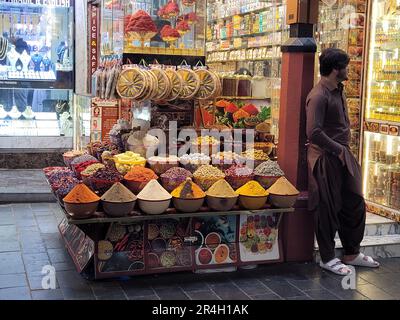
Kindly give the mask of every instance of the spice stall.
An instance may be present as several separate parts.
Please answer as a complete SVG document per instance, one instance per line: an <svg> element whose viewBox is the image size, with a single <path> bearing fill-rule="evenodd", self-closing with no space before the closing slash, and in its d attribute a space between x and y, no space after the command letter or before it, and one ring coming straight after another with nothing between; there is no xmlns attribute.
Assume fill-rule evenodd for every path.
<svg viewBox="0 0 400 320"><path fill-rule="evenodd" d="M205 1L171 1L157 5L150 1L140 3L121 1L103 2L101 10L107 18L110 10L123 20L124 47L122 57L116 57L112 49L116 39L111 36L118 23L104 24L102 32L109 33L101 45L111 56L102 56L101 63L93 78L93 91L91 141L86 149L70 151L64 154L65 167L45 168L44 172L53 191L65 213L65 217L58 227L79 272L96 279L120 276L180 271L206 272L219 269L230 270L250 265L283 261L279 228L283 214L292 212L299 193L284 176L274 159L269 119L267 110L251 104L215 106L215 102L221 101L224 83L217 74L204 66L204 29ZM214 110L224 111L228 118L242 125L234 127L254 129L258 125L256 141L249 144L235 139L231 145L240 144L242 151L222 149L223 143L219 135L201 135L189 141L167 139L169 146L173 145L179 150L182 145L188 144L193 148L184 154L161 153L147 158L148 150L163 145L164 141L149 129L161 129L168 137L171 133L170 121L176 121L179 130L190 127L199 130L204 123L205 108L211 105ZM237 78L224 85L246 86L249 80ZM214 129L224 129L230 132L234 126L218 124ZM255 121L244 121L250 114ZM105 118L105 114L114 114L115 118Z"/></svg>

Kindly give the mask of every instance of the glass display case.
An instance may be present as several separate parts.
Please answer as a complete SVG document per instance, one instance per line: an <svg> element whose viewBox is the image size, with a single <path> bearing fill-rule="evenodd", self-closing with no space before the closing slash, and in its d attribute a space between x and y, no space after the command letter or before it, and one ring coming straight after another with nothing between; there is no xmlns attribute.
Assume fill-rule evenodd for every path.
<svg viewBox="0 0 400 320"><path fill-rule="evenodd" d="M123 53L124 45L124 10L123 0L102 0L101 7L102 17L100 42L101 44L101 56L114 55L120 55Z"/></svg>
<svg viewBox="0 0 400 320"><path fill-rule="evenodd" d="M0 80L2 80L2 86L16 87L72 89L73 81L73 7L69 7L69 1L60 1L58 6L50 6L38 4L12 3L0 3L0 24L2 39L0 51L5 52L0 61Z"/></svg>
<svg viewBox="0 0 400 320"><path fill-rule="evenodd" d="M330 6L323 1L319 1L319 17L316 29L317 50L318 55L326 48L338 48L343 50L348 53L350 57L349 72L349 79L345 84L345 89L351 127L351 142L350 147L356 158L359 158L361 119L362 71L362 65L364 54L364 35L366 7L367 0L339 0ZM319 81L319 61L316 59L315 81Z"/></svg>
<svg viewBox="0 0 400 320"><path fill-rule="evenodd" d="M286 2L278 0L261 1L257 0L238 0L234 1L220 0L207 0L206 58L207 65L227 78L244 70L251 76L251 95L250 100L255 104L268 105L271 110L272 133L278 138L278 127L281 75L281 45L289 38L289 29L285 21L286 17Z"/></svg>
<svg viewBox="0 0 400 320"><path fill-rule="evenodd" d="M205 18L206 4L205 0L137 0L133 1L123 0L102 0L102 22L101 33L102 47L102 55L126 53L192 56L204 56L205 27L204 22Z"/></svg>
<svg viewBox="0 0 400 320"><path fill-rule="evenodd" d="M392 216L395 211L395 216L399 219L400 201L400 139L399 135L400 119L400 58L399 54L400 44L400 1L393 1L373 0L370 4L370 17L368 58L366 62L366 96L364 110L364 135L363 158L364 182L364 191L366 198L369 202L372 211L379 211Z"/></svg>
<svg viewBox="0 0 400 320"><path fill-rule="evenodd" d="M72 112L74 80L74 39L73 35L74 17L73 1L57 1L52 5L47 5L43 2L20 3L16 2L0 2L0 27L1 31L0 46L0 136L52 137L66 136L72 141L73 131ZM25 148L35 145L32 140L28 139ZM51 148L61 147L64 143L59 146L53 144Z"/></svg>
<svg viewBox="0 0 400 320"><path fill-rule="evenodd" d="M72 137L72 130L73 126L72 121L72 90L61 90L55 89L51 90L39 89L0 89L0 136L63 136Z"/></svg>

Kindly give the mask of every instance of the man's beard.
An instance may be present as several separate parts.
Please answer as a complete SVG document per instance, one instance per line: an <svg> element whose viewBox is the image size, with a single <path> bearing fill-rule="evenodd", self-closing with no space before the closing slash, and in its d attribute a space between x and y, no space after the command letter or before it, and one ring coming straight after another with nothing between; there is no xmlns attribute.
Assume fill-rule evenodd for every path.
<svg viewBox="0 0 400 320"><path fill-rule="evenodd" d="M342 82L348 80L348 76L345 70L341 71L340 71L337 76L337 80L338 82Z"/></svg>

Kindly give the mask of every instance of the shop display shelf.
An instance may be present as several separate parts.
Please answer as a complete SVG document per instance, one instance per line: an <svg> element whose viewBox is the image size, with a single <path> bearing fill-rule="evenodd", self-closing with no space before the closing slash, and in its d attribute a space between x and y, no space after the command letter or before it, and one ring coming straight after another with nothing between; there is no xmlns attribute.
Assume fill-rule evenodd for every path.
<svg viewBox="0 0 400 320"><path fill-rule="evenodd" d="M126 46L124 49L124 54L158 54L162 55L185 56L193 56L195 57L200 56L204 56L205 52L203 49L191 49L173 48L151 47L142 47Z"/></svg>
<svg viewBox="0 0 400 320"><path fill-rule="evenodd" d="M263 12L269 10L267 9L273 6L272 4L269 6L265 6L267 7L260 8L250 11L239 13L232 15L210 19L207 20L207 24L214 23L223 20L229 20L233 18L235 16L244 16L250 14L255 14Z"/></svg>
<svg viewBox="0 0 400 320"><path fill-rule="evenodd" d="M259 97L241 96L219 96L218 99L238 100L271 100L271 97Z"/></svg>
<svg viewBox="0 0 400 320"><path fill-rule="evenodd" d="M134 223L158 219L190 218L197 217L231 216L242 215L267 214L270 213L289 213L294 212L294 208L264 208L266 209L254 210L241 210L223 211L219 212L215 211L200 211L193 213L179 213L172 209L169 213L158 215L146 215L141 213L137 211L133 211L131 216L121 217L108 217L102 212L96 212L92 218L84 219L73 219L64 211L69 223L74 225L93 224L98 224L115 222L126 223Z"/></svg>
<svg viewBox="0 0 400 320"><path fill-rule="evenodd" d="M396 125L400 125L400 122L384 120L377 119L371 118L365 118L365 121L370 122L379 123L379 124Z"/></svg>

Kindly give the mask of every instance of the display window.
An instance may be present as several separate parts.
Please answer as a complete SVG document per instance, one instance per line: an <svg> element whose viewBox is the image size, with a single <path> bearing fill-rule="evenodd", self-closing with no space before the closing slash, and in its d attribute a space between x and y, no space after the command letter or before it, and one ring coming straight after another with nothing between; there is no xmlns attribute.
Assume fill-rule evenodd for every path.
<svg viewBox="0 0 400 320"><path fill-rule="evenodd" d="M364 181L364 191L366 199L369 203L371 211L386 215L392 218L393 209L398 212L400 208L400 139L399 135L400 117L399 73L400 69L399 46L400 33L399 29L400 21L399 7L397 1L387 1L375 0L370 3L371 17L369 24L369 36L368 59L366 63L366 97L364 105L364 136L363 159Z"/></svg>
<svg viewBox="0 0 400 320"><path fill-rule="evenodd" d="M73 82L73 66L74 62L73 45L73 12L72 1L60 1L54 6L35 3L29 4L5 1L0 1L0 25L2 38L0 54L4 52L0 57L0 79L4 81L3 86L13 87L18 86L37 88L72 88Z"/></svg>

